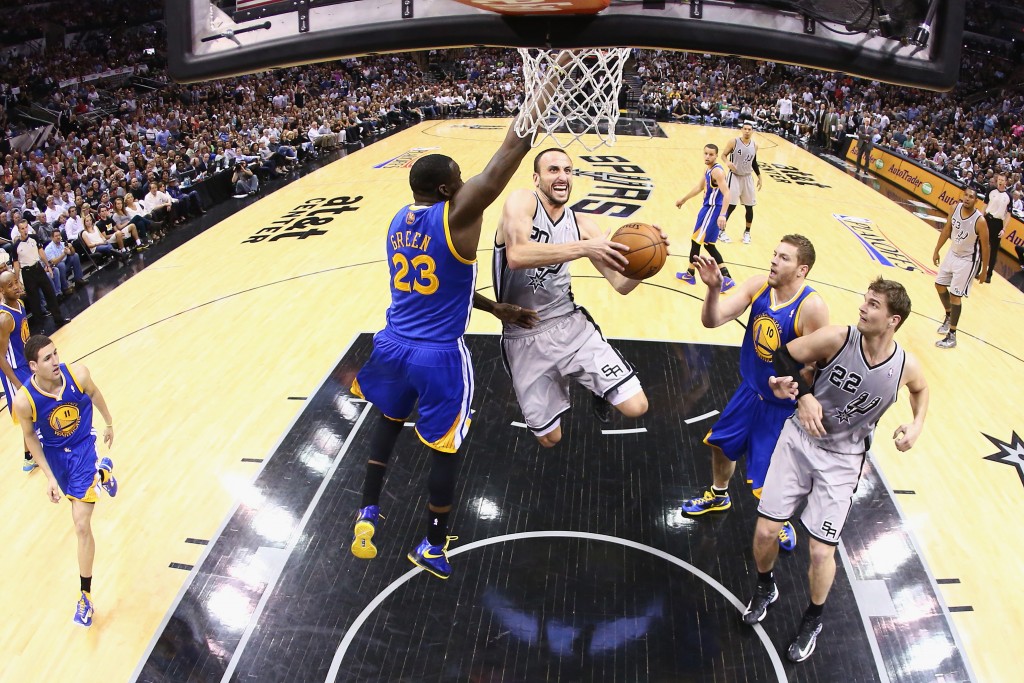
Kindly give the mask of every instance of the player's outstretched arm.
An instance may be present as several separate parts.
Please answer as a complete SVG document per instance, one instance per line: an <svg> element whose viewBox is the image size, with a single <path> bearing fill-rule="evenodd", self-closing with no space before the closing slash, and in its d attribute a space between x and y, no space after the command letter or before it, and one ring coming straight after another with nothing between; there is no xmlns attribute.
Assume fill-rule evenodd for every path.
<svg viewBox="0 0 1024 683"><path fill-rule="evenodd" d="M776 395L781 398L792 397L784 395L792 382L796 384L797 408L797 418L807 433L812 436L818 437L826 435L823 423L823 411L819 401L815 398L808 383L800 374L802 367L809 364L827 361L837 353L845 343L849 333L848 326L828 326L805 336L798 337L776 351L773 355L773 363L776 380L769 383Z"/></svg>
<svg viewBox="0 0 1024 683"><path fill-rule="evenodd" d="M627 252L628 248L621 244L610 240L609 236L610 231L602 232L598 225L587 215L577 215L577 222L579 226L586 255L591 261L595 267L608 281L618 293L625 295L637 287L640 281L625 276L621 273L627 261L621 252ZM655 226L659 231L662 239L668 244L668 235Z"/></svg>
<svg viewBox="0 0 1024 683"><path fill-rule="evenodd" d="M501 321L526 329L532 328L540 321L536 311L512 304L494 302L477 292L474 292L473 307L493 315Z"/></svg>
<svg viewBox="0 0 1024 683"><path fill-rule="evenodd" d="M514 121L498 150L481 173L469 179L453 199L449 213L449 224L453 231L479 229L483 211L493 203L505 188L530 148L531 136L521 137L516 133ZM527 119L535 120L544 115L552 96L559 84L563 73L560 68L550 68L547 75L547 83L543 86L534 108L524 107L517 117L521 120ZM571 59L564 50L557 60L558 65L566 65Z"/></svg>
<svg viewBox="0 0 1024 683"><path fill-rule="evenodd" d="M676 202L676 207L679 208L687 201L691 198L704 192L706 188L706 185L703 174L700 180L696 186L687 194Z"/></svg>
<svg viewBox="0 0 1024 683"><path fill-rule="evenodd" d="M93 403L104 419L105 423L105 428L103 434L103 441L108 447L112 445L113 439L113 423L112 416L101 392L91 378L91 374L86 366L82 365L76 365L70 367L71 372L75 378L81 385L82 390L90 397Z"/></svg>
<svg viewBox="0 0 1024 683"><path fill-rule="evenodd" d="M723 277L717 262L711 257L699 255L692 260L701 280L708 286L701 312L701 322L707 328L712 329L734 320L744 313L750 305L754 297L767 280L767 276L761 275L755 276L743 282L726 297L721 297L721 288Z"/></svg>
<svg viewBox="0 0 1024 683"><path fill-rule="evenodd" d="M915 444L923 429L929 403L929 389L920 364L912 354L906 352L906 357L902 384L906 385L910 393L910 400L913 417L913 421L899 426L894 433L893 437L897 449L902 452L909 450Z"/></svg>

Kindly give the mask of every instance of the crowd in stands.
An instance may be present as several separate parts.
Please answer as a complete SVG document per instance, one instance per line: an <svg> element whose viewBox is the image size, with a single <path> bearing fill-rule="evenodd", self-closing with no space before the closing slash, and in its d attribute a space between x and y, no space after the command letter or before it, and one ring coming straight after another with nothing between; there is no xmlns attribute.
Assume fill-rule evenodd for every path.
<svg viewBox="0 0 1024 683"><path fill-rule="evenodd" d="M229 173L237 195L247 195L325 150L356 147L421 119L461 116L511 116L522 98L519 59L514 51L477 48L376 56L274 70L260 74L187 85L169 83L164 71L162 40L158 25L143 25L108 39L82 43L73 57L61 49L30 57L10 57L0 71L0 119L8 136L0 142L0 237L16 241L24 220L40 246L53 243L52 253L64 252L65 272L50 276L57 293L83 277L67 246L85 263L123 260L206 208L190 186L217 173ZM1012 83L1013 63L981 53L965 52L960 85L949 95L857 80L844 75L779 64L689 53L635 50L633 64L641 85L634 97L639 114L663 121L692 121L728 125L747 119L803 143L838 152L846 137L870 116L877 142L968 183L988 183L995 172L1007 173L1018 211L1023 212L1021 174L1024 162L1024 91ZM33 150L13 150L8 140L15 108L36 103L56 114L54 133ZM150 86L142 87L134 80L112 85L103 82L57 87L61 80L118 66L143 66Z"/></svg>

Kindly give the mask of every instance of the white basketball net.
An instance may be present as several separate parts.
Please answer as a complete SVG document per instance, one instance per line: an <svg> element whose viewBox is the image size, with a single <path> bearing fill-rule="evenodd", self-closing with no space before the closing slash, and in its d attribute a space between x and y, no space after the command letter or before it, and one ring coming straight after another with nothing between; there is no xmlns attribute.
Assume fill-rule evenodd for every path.
<svg viewBox="0 0 1024 683"><path fill-rule="evenodd" d="M521 137L532 135L532 146L537 147L550 137L559 147L566 147L577 139L586 149L591 151L603 145L615 145L615 129L619 114L618 97L622 82L623 68L630 53L630 48L609 48L576 50L571 52L571 61L561 68L555 62L562 50L518 49L523 61L524 95L523 109L533 108L551 69L561 69L564 73L548 107L546 114L537 121L523 115L516 120L516 133ZM590 134L596 135L599 141L594 145L592 139L586 141L581 137Z"/></svg>

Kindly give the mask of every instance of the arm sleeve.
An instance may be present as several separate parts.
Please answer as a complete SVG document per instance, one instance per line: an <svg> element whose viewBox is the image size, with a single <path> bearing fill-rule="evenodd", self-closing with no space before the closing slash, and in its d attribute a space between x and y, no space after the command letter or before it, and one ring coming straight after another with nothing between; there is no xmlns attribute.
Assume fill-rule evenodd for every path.
<svg viewBox="0 0 1024 683"><path fill-rule="evenodd" d="M783 345L773 354L772 360L774 370L777 376L782 377L788 376L792 377L797 384L798 389L797 393L799 397L812 392L811 388L803 378L800 372L802 366L789 352L787 346Z"/></svg>
<svg viewBox="0 0 1024 683"><path fill-rule="evenodd" d="M755 175L760 176L760 170L756 155L755 156L752 162L752 167L755 174Z"/></svg>

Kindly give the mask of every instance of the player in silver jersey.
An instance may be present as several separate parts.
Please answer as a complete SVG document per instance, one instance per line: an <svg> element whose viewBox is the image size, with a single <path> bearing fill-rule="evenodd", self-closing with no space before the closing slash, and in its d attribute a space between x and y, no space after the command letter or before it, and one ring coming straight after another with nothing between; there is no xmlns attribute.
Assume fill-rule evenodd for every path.
<svg viewBox="0 0 1024 683"><path fill-rule="evenodd" d="M836 573L835 550L849 512L876 425L887 409L896 401L898 389L908 387L914 421L900 425L892 435L898 451L906 451L915 444L923 428L929 400L928 387L919 361L894 341L894 334L910 314L911 302L902 284L878 278L868 286L856 326L829 326L793 340L773 354L776 376L768 380L778 398L797 398L797 410L784 427L774 451L762 492L753 547L758 576L755 592L742 619L750 626L759 623L780 595L772 572L779 551L778 532L806 500L806 507L799 518L810 536L810 600L797 634L786 654L791 660L801 661L812 655L821 626L821 614ZM812 387L800 376L800 368L813 362L819 368Z"/></svg>
<svg viewBox="0 0 1024 683"><path fill-rule="evenodd" d="M726 221L741 202L745 208L745 229L742 240L744 245L751 242L751 229L755 206L757 202L756 192L761 190L762 180L757 158L757 145L752 136L754 127L751 122L747 121L741 125L741 137L730 140L723 148L721 158L729 170L728 178L730 202L726 214ZM723 229L719 237L720 242L726 243L730 242ZM754 181L752 176L756 176L756 191Z"/></svg>
<svg viewBox="0 0 1024 683"><path fill-rule="evenodd" d="M935 343L938 348L955 348L957 344L956 333L961 312L962 298L968 296L972 281L976 276L979 284L986 282L984 264L989 262L989 240L987 223L976 205L976 190L964 186L960 203L955 206L939 236L933 255L933 263L940 268L934 283L945 310L945 317L937 332L946 336ZM951 248L940 262L940 249L947 240L951 240Z"/></svg>
<svg viewBox="0 0 1024 683"><path fill-rule="evenodd" d="M640 283L623 275L626 247L610 240L587 215L579 215L566 207L572 188L572 160L562 149L543 149L534 160L534 191L524 189L513 192L506 201L496 232L493 277L497 301L535 311L540 322L530 330L505 323L501 342L503 359L511 377L525 421L542 446L552 447L561 440L560 416L569 409L569 380L575 380L628 417L643 416L649 403L632 366L605 339L588 314L574 302L568 263L586 257L619 293L628 294Z"/></svg>

